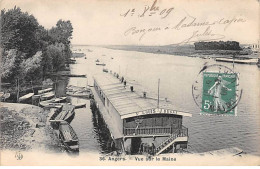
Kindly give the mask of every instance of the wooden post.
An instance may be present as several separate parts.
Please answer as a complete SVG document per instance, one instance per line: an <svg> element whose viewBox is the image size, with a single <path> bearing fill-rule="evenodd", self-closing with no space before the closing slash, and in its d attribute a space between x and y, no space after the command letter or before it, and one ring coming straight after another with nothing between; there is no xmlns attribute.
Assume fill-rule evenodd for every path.
<svg viewBox="0 0 260 169"><path fill-rule="evenodd" d="M33 84L32 83L32 79L31 82L32 91L34 94ZM31 104L33 105L33 98Z"/></svg>
<svg viewBox="0 0 260 169"><path fill-rule="evenodd" d="M19 78L17 78L17 101L19 104Z"/></svg>
<svg viewBox="0 0 260 169"><path fill-rule="evenodd" d="M55 87L54 85L55 89L54 90L55 94L55 98L56 98L56 94L57 86L57 75L55 81Z"/></svg>

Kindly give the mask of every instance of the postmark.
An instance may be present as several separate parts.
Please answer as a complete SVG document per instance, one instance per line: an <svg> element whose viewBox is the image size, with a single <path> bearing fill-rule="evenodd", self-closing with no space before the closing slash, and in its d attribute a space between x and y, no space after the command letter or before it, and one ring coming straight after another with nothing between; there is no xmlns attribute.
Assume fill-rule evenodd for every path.
<svg viewBox="0 0 260 169"><path fill-rule="evenodd" d="M201 114L212 115L237 115L237 106L242 96L242 92L243 90L239 88L239 73L234 71L226 66L216 64L212 65L204 65L198 74L196 79L192 86L192 95L195 102L198 107L201 110Z"/></svg>

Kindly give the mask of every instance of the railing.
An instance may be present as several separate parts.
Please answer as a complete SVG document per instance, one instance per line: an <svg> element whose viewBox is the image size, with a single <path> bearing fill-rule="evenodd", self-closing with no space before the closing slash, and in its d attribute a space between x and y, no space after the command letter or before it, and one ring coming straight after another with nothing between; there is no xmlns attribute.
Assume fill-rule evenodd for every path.
<svg viewBox="0 0 260 169"><path fill-rule="evenodd" d="M169 137L160 144L155 150L156 155L160 154L162 152L172 144L174 140L178 137L188 137L188 128L187 128L183 126L181 127L183 128L175 130L170 137Z"/></svg>
<svg viewBox="0 0 260 169"><path fill-rule="evenodd" d="M183 137L188 136L188 128L187 128L184 126L183 125L181 129L178 129L178 135L179 137Z"/></svg>
<svg viewBox="0 0 260 169"><path fill-rule="evenodd" d="M172 132L172 128L170 127L143 127L141 128L124 128L124 135L146 135L163 134L171 134Z"/></svg>
<svg viewBox="0 0 260 169"><path fill-rule="evenodd" d="M176 133L179 137L188 136L188 128L187 128L183 126L182 127L181 129L174 129L171 127L162 127L156 126L158 127L148 127L132 128L124 128L124 135L128 136L133 135L147 135L164 134L169 134Z"/></svg>

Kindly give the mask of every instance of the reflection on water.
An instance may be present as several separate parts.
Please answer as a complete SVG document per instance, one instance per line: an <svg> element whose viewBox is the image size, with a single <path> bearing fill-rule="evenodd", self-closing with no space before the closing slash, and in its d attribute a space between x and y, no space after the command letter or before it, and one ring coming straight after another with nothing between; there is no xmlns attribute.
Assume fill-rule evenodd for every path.
<svg viewBox="0 0 260 169"><path fill-rule="evenodd" d="M189 146L188 151L193 152L202 152L231 147L238 147L249 153L260 155L260 149L259 144L260 136L259 95L258 97L260 82L260 72L256 65L235 65L235 70L240 73L239 81L240 86L243 90L243 95L237 109L237 116L210 116L200 115L200 111L193 100L191 92L191 87L199 71L206 62L209 64L217 64L213 59L188 58L190 57L167 55L160 55L148 53L107 49L99 47L79 46L82 52L85 52L87 59L81 58L77 58L77 64L71 65L71 72L74 74L87 74L87 78L69 78L68 85L86 86L88 84L93 85L92 75L98 73L102 73L103 66L95 66L95 60L98 59L102 62L106 63L106 68L122 75L128 79L133 79L143 86L142 90L147 91L147 96L156 97L156 92L151 91L157 91L157 82L159 77L161 82L160 89L160 97L166 97L173 102L177 110L187 111L192 113L193 117L184 117L184 126L189 127ZM97 112L91 112L89 100L71 97L71 103L87 103L87 108L77 109L75 117L71 124L78 136L80 141L80 151L106 153L110 151L106 145L109 141L108 132L104 130L105 125L100 116ZM231 68L233 64L217 62ZM89 48L94 52L86 52Z"/></svg>
<svg viewBox="0 0 260 169"><path fill-rule="evenodd" d="M100 144L101 149L101 153L105 153L106 154L111 152L112 150L111 146L112 142L109 130L108 129L99 111L97 110L92 109L92 120L94 128L93 128L95 132L96 138L97 139L99 144Z"/></svg>

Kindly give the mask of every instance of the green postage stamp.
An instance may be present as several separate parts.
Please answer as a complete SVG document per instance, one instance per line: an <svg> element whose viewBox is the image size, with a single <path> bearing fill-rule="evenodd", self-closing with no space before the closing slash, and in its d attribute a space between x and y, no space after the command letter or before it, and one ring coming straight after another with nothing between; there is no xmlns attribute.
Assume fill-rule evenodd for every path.
<svg viewBox="0 0 260 169"><path fill-rule="evenodd" d="M202 114L218 114L235 115L236 113L237 93L236 95L238 79L237 74L238 73L225 73L207 72L203 72L203 87L202 102L201 106Z"/></svg>

